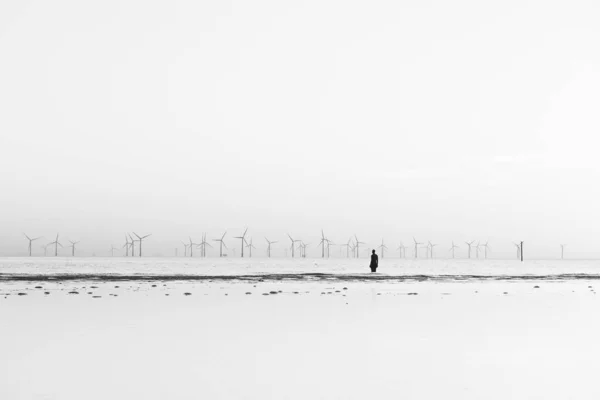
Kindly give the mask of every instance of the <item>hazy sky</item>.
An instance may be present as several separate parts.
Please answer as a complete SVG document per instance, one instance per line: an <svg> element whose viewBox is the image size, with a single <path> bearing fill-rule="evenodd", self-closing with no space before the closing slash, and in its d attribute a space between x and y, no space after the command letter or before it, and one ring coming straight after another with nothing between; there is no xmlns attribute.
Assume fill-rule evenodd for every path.
<svg viewBox="0 0 600 400"><path fill-rule="evenodd" d="M264 235L283 242L286 231L315 245L321 227L335 242L345 242L354 232L371 245L381 241L406 243L413 237L443 243L442 256L452 240L490 240L497 256L513 255L512 240L526 240L533 257L556 257L559 243L568 243L571 256L600 256L600 139L600 3L596 1L329 1L279 1L3 0L0 4L0 255L25 254L26 244L21 232L50 238L59 231L65 239L81 240L81 254L106 254L111 243L121 244L124 232L153 233L147 244L148 253L172 254L175 244L190 235L198 241L204 230L211 239L225 230L237 235L246 226L263 253Z"/></svg>

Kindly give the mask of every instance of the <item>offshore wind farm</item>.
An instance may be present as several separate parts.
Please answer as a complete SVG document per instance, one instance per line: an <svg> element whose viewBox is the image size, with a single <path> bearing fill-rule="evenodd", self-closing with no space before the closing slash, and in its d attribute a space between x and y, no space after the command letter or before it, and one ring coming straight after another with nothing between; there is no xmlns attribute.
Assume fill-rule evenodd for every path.
<svg viewBox="0 0 600 400"><path fill-rule="evenodd" d="M600 399L597 377L600 297L600 191L594 183L600 180L600 51L600 2L587 0L422 1L128 0L81 1L1 0L0 15L0 400L153 400L228 399L527 400Z"/></svg>

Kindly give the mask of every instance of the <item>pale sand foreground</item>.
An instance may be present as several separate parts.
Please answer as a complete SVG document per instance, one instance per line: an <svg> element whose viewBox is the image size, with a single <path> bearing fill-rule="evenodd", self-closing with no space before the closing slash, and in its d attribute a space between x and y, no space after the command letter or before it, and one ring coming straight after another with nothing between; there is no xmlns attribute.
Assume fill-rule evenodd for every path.
<svg viewBox="0 0 600 400"><path fill-rule="evenodd" d="M600 399L596 368L600 353L600 297L593 291L594 282L581 280L574 282L423 282L409 283L329 282L299 283L266 282L255 284L229 282L159 283L130 282L92 283L81 282L49 283L3 282L0 289L0 399L369 399ZM262 293L280 290L284 292L263 297Z"/></svg>

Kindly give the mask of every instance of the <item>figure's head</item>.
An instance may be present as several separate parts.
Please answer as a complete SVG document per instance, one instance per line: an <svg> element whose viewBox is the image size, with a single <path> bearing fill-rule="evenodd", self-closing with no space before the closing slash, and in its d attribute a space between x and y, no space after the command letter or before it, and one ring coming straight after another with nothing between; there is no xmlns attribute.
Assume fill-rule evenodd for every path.
<svg viewBox="0 0 600 400"><path fill-rule="evenodd" d="M372 253L375 254L375 250L373 248Z"/></svg>

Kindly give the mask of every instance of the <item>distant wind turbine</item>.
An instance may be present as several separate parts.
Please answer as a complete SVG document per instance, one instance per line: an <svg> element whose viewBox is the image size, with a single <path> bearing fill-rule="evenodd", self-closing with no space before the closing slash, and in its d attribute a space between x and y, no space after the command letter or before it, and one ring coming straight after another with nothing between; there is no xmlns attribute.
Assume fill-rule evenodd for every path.
<svg viewBox="0 0 600 400"><path fill-rule="evenodd" d="M347 243L347 244L340 246L346 248L347 258L349 258L349 253L351 248L352 250L352 239L350 238Z"/></svg>
<svg viewBox="0 0 600 400"><path fill-rule="evenodd" d="M327 258L331 257L330 256L330 250L331 246L335 246L336 244L332 241L328 239L327 242Z"/></svg>
<svg viewBox="0 0 600 400"><path fill-rule="evenodd" d="M520 259L521 257L521 245L518 243L513 242L513 243L516 247L517 251L517 259Z"/></svg>
<svg viewBox="0 0 600 400"><path fill-rule="evenodd" d="M37 240L43 238L41 237L31 238L24 233L23 233L24 235L27 239L29 241L28 246L29 255L31 258L32 254L32 243Z"/></svg>
<svg viewBox="0 0 600 400"><path fill-rule="evenodd" d="M491 250L491 246L490 248L489 243L487 240L483 245L484 249L484 256L486 260L488 257L488 250L492 251Z"/></svg>
<svg viewBox="0 0 600 400"><path fill-rule="evenodd" d="M73 258L75 256L76 244L80 243L78 242L80 241L70 241L70 240L68 241L72 244L67 248L72 248L72 254Z"/></svg>
<svg viewBox="0 0 600 400"><path fill-rule="evenodd" d="M134 257L135 255L135 241L131 235L129 233L128 235L131 241L130 243L131 249L131 256Z"/></svg>
<svg viewBox="0 0 600 400"><path fill-rule="evenodd" d="M252 256L252 249L257 247L253 246L253 241L251 237L250 240L246 246L247 248L248 246L249 252L249 258L253 257Z"/></svg>
<svg viewBox="0 0 600 400"><path fill-rule="evenodd" d="M61 243L58 241L59 237L59 235L58 233L54 242L51 242L47 245L54 245L55 249L55 256L59 255L58 254L58 246L63 247Z"/></svg>
<svg viewBox="0 0 600 400"><path fill-rule="evenodd" d="M206 247L207 245L212 248L212 245L206 241L206 233L204 233L202 238L201 247L201 255L202 257L206 257Z"/></svg>
<svg viewBox="0 0 600 400"><path fill-rule="evenodd" d="M478 241L475 247L476 249L476 258L479 259L480 248L481 246L480 242Z"/></svg>
<svg viewBox="0 0 600 400"><path fill-rule="evenodd" d="M241 239L241 258L245 257L244 256L244 248L245 244L247 246L248 243L245 238L248 228L246 228L246 229L242 235L243 236L238 237L234 237L234 238L239 239Z"/></svg>
<svg viewBox="0 0 600 400"><path fill-rule="evenodd" d="M398 251L399 249L399 257L401 258L405 258L406 254L406 248L403 244L403 242L400 242L400 244L397 249Z"/></svg>
<svg viewBox="0 0 600 400"><path fill-rule="evenodd" d="M113 245L111 243L111 257L114 257L114 251L119 249L117 248Z"/></svg>
<svg viewBox="0 0 600 400"><path fill-rule="evenodd" d="M137 233L133 232L134 234L138 239L140 243L139 246L139 257L142 257L142 243L143 239L144 239L152 235L153 234L148 234L144 236L139 236Z"/></svg>
<svg viewBox="0 0 600 400"><path fill-rule="evenodd" d="M378 247L381 251L381 257L383 260L384 256L384 251L388 249L387 247L384 243L384 239L382 237L382 241L380 246Z"/></svg>
<svg viewBox="0 0 600 400"><path fill-rule="evenodd" d="M267 240L268 245L267 250L267 254L270 259L271 256L271 248L272 244L274 244L278 242L276 241L270 241L265 237L266 242Z"/></svg>
<svg viewBox="0 0 600 400"><path fill-rule="evenodd" d="M187 256L188 244L182 241L181 242L184 247L184 257L186 257Z"/></svg>
<svg viewBox="0 0 600 400"><path fill-rule="evenodd" d="M424 244L422 243L417 242L417 241L413 236L414 246L414 257L415 259L418 258L418 245Z"/></svg>
<svg viewBox="0 0 600 400"><path fill-rule="evenodd" d="M288 232L288 234L287 234L291 242L291 247L290 245L291 251L291 255L293 259L295 254L294 251L295 247L295 243L300 241L301 240L296 240L291 237Z"/></svg>
<svg viewBox="0 0 600 400"><path fill-rule="evenodd" d="M430 254L430 258L434 259L434 247L438 245L439 244L435 244L429 241L428 242Z"/></svg>
<svg viewBox="0 0 600 400"><path fill-rule="evenodd" d="M225 230L225 232L220 239L213 239L213 241L218 242L220 242L220 251L219 256L222 257L223 255L223 248L224 246L227 250L227 247L224 242L224 238L227 232Z"/></svg>
<svg viewBox="0 0 600 400"><path fill-rule="evenodd" d="M364 242L360 242L355 234L354 236L356 241L355 245L356 249L357 258L361 257L360 256L360 244L365 244Z"/></svg>
<svg viewBox="0 0 600 400"><path fill-rule="evenodd" d="M468 257L470 260L471 256L471 247L475 241L470 241L472 242L465 242L468 246Z"/></svg>
<svg viewBox="0 0 600 400"><path fill-rule="evenodd" d="M322 248L322 258L325 258L325 247L328 242L328 240L325 236L323 230L320 232L322 233L322 237L320 242L319 244Z"/></svg>
<svg viewBox="0 0 600 400"><path fill-rule="evenodd" d="M191 237L187 237L189 238L189 242L188 246L190 250L190 257L193 257L193 250L194 246L199 247L197 246L201 245L193 242Z"/></svg>
<svg viewBox="0 0 600 400"><path fill-rule="evenodd" d="M452 257L454 260L455 256L455 249L459 248L459 246L455 245L453 241L452 243L452 247L451 245L450 251L452 251Z"/></svg>
<svg viewBox="0 0 600 400"><path fill-rule="evenodd" d="M47 244L40 247L44 249L44 257L48 256L47 255L47 249L50 245L51 244Z"/></svg>
<svg viewBox="0 0 600 400"><path fill-rule="evenodd" d="M561 250L561 259L564 259L564 249L566 246L566 244L560 244Z"/></svg>

